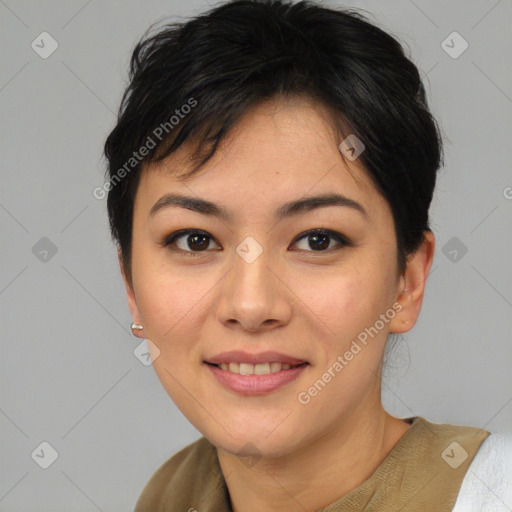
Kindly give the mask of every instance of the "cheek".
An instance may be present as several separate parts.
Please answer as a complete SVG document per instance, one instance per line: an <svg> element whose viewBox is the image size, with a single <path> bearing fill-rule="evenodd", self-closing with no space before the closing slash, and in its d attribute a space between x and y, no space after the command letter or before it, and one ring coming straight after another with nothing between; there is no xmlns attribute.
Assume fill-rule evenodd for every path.
<svg viewBox="0 0 512 512"><path fill-rule="evenodd" d="M195 407L189 396L200 396L200 388L196 378L199 368L200 352L198 343L200 326L204 323L203 302L201 298L206 292L204 283L200 286L191 279L184 280L177 277L161 274L155 279L147 279L140 291L140 306L143 319L149 327L146 336L159 348L159 355L153 362L153 367L162 385L170 397L187 417L193 417Z"/></svg>
<svg viewBox="0 0 512 512"><path fill-rule="evenodd" d="M366 326L378 310L380 305L379 294L379 284L376 278L368 272L359 272L354 271L349 274L340 269L338 277L332 277L324 282L320 287L318 282L310 289L302 287L306 302L310 307L329 328L330 337L346 340L350 339Z"/></svg>
<svg viewBox="0 0 512 512"><path fill-rule="evenodd" d="M309 298L307 303L311 310L319 313L316 323L319 330L324 334L316 339L323 348L317 352L323 355L318 358L318 376L329 370L341 355L343 368L334 380L335 382L324 395L324 399L317 402L317 407L322 408L325 404L340 400L350 404L355 397L360 396L371 383L372 376L379 366L387 333L387 326L376 334L372 327L389 306L387 289L389 278L382 264L374 259L366 263L360 260L357 268L338 269L337 275L323 282L321 286L303 290L303 297ZM322 289L322 294L313 294L314 290Z"/></svg>
<svg viewBox="0 0 512 512"><path fill-rule="evenodd" d="M187 321L187 316L193 311L207 289L208 283L200 276L194 276L193 272L180 270L167 255L165 251L151 249L151 244L147 243L141 253L137 270L137 302L143 318L151 329L151 333L156 339L166 343L181 323Z"/></svg>
<svg viewBox="0 0 512 512"><path fill-rule="evenodd" d="M199 310L198 305L201 295L200 291L196 291L192 282L184 282L179 279L174 279L161 274L154 280L148 275L139 291L137 299L143 322L148 327L144 330L146 337L154 342L160 350L160 362L166 361L166 365L172 365L187 354L193 348L192 337L194 333L194 325L199 325L199 321L196 317Z"/></svg>

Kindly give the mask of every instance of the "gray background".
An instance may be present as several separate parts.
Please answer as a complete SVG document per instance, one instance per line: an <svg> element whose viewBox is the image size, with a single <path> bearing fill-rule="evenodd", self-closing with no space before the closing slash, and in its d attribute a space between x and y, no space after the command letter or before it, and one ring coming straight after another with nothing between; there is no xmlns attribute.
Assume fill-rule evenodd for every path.
<svg viewBox="0 0 512 512"><path fill-rule="evenodd" d="M94 199L92 190L103 183L102 145L112 127L126 81L128 60L136 42L151 23L166 16L187 17L208 8L206 1L28 1L0 0L1 46L0 105L2 118L0 224L2 237L0 291L2 337L0 415L1 442L0 511L124 511L132 509L141 489L158 466L176 451L198 438L200 434L184 419L161 386L151 366L144 366L132 353L141 341L131 336L129 313L114 247L109 238L105 200ZM446 163L440 174L430 214L438 245L420 320L393 351L383 384L383 403L391 413L401 417L422 415L431 421L480 426L494 432L512 429L512 270L512 175L510 171L512 130L511 1L446 1L395 0L386 2L367 1L344 4L369 10L374 20L401 39L424 74L432 108L445 134ZM44 440L58 452L58 459L44 470L30 456ZM455 30L470 44L458 58L450 57L440 44ZM45 60L30 45L45 30L58 42L58 49ZM46 238L58 249L53 255ZM448 42L457 51L460 42ZM38 460L49 456L47 449Z"/></svg>

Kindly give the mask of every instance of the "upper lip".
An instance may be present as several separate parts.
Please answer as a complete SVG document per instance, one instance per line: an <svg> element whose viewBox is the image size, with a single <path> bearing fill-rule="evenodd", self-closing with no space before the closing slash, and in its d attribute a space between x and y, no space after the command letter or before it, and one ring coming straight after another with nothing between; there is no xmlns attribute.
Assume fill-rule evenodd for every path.
<svg viewBox="0 0 512 512"><path fill-rule="evenodd" d="M256 364L270 362L277 362L285 364L290 364L294 365L303 363L307 361L276 352L272 351L267 351L254 354L242 351L231 351L227 352L224 352L208 358L205 362L214 364L229 363L233 362L242 363L247 363Z"/></svg>

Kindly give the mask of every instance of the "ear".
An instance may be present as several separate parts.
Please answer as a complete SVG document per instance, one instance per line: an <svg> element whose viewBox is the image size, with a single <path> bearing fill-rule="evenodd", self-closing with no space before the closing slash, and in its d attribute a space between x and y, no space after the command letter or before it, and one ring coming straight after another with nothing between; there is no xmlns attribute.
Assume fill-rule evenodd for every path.
<svg viewBox="0 0 512 512"><path fill-rule="evenodd" d="M126 291L128 304L131 315L134 323L142 324L140 314L136 302L134 291L132 285L129 280L125 274L125 270L124 268L122 254L120 246L118 246L118 257L120 268ZM134 330L132 331L135 336L141 338L145 338L144 333L143 335L144 329L140 330Z"/></svg>
<svg viewBox="0 0 512 512"><path fill-rule="evenodd" d="M390 333L400 333L409 331L415 324L419 316L424 295L426 282L433 260L435 249L435 239L434 234L430 231L424 232L424 240L420 247L408 261L405 274L400 278L399 287L397 291L396 302L400 303L402 307L397 313L390 323Z"/></svg>

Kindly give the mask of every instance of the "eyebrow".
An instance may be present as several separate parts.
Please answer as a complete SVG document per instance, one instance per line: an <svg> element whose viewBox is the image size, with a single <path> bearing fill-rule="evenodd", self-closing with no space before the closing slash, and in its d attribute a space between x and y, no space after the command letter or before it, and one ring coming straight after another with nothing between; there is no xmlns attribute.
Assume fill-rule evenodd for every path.
<svg viewBox="0 0 512 512"><path fill-rule="evenodd" d="M369 218L368 213L360 203L341 194L334 193L306 197L286 203L277 208L274 215L276 221L293 216L309 212L322 207L336 206L347 207L355 210L362 214L367 220ZM175 194L166 194L157 201L151 209L148 216L151 217L164 208L171 207L179 207L224 220L229 222L233 219L233 215L223 207L210 201L200 198Z"/></svg>

